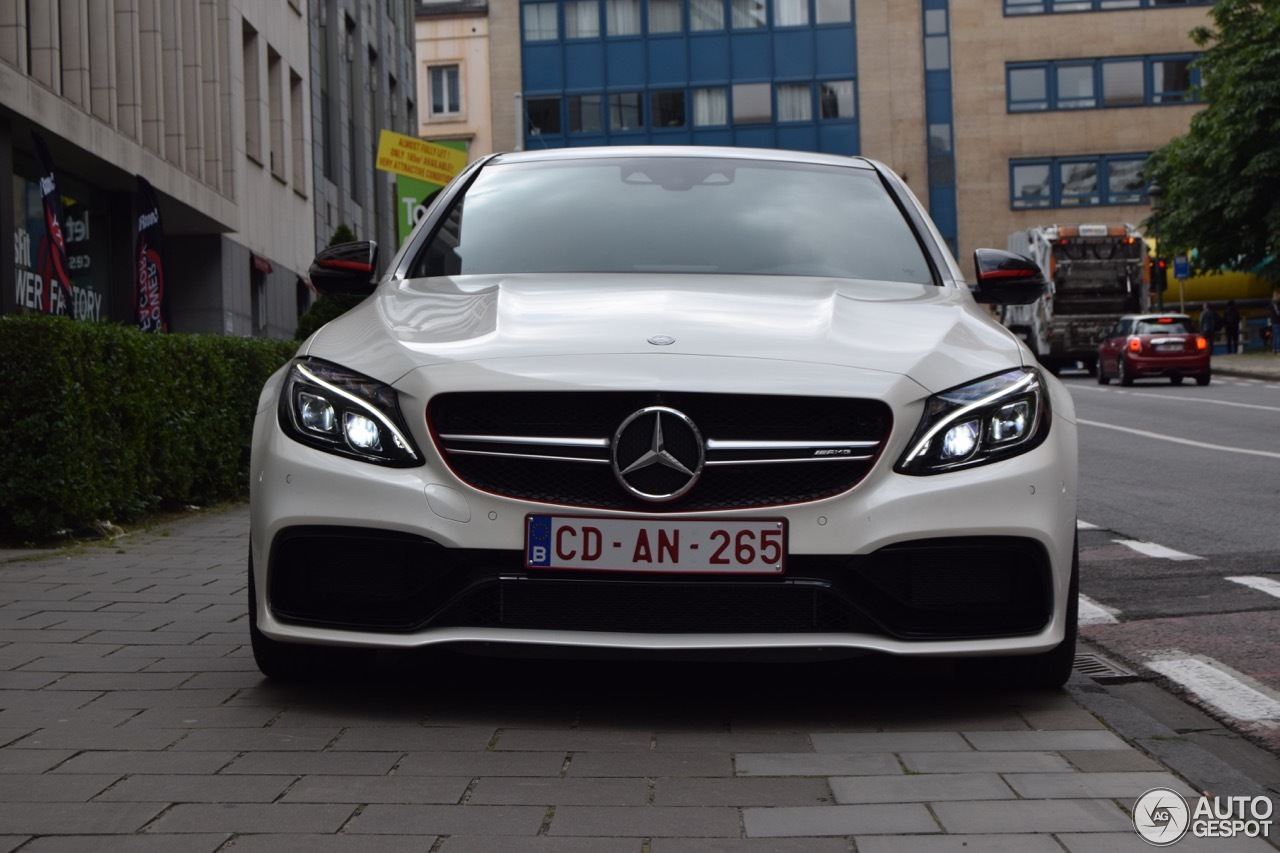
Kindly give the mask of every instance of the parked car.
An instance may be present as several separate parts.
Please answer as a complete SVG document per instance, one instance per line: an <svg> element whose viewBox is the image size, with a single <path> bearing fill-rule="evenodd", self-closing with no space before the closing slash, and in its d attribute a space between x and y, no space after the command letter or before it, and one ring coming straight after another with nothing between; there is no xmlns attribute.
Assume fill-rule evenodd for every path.
<svg viewBox="0 0 1280 853"><path fill-rule="evenodd" d="M1114 328L1101 339L1098 348L1098 382L1106 386L1114 376L1122 386L1132 385L1135 379L1167 377L1174 385L1181 384L1185 376L1193 377L1198 385L1207 385L1211 382L1210 346L1205 337L1198 333L1189 315L1162 313L1126 315L1121 317Z"/></svg>
<svg viewBox="0 0 1280 853"><path fill-rule="evenodd" d="M1031 260L994 249L975 252L976 282L970 287L921 205L893 172L871 160L808 153L702 147L618 148L503 153L478 160L441 192L378 282L376 245L348 244L321 252L309 274L320 291L368 294L369 298L313 335L263 389L253 434L249 611L253 652L262 672L281 679L319 671L359 650L418 648L438 644L541 652L890 654L976 659L975 669L1029 685L1059 685L1071 674L1076 634L1076 422L1070 395L981 305L1038 299L1046 283Z"/></svg>

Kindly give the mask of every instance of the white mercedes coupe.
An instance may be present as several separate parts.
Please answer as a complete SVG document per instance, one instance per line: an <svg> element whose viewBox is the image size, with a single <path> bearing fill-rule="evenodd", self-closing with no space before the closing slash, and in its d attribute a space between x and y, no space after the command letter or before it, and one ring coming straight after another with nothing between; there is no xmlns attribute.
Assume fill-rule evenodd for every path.
<svg viewBox="0 0 1280 853"><path fill-rule="evenodd" d="M280 679L326 672L336 659L440 644L537 653L903 655L970 659L979 671L1025 687L1061 686L1073 669L1077 606L1077 440L1069 393L983 305L1039 299L1046 282L1031 260L980 248L970 285L921 205L894 172L872 160L801 152L701 147L615 147L498 154L477 160L441 191L380 279L375 243L351 243L322 251L309 272L320 292L368 297L308 339L262 391L252 439L249 611L253 652L263 674Z"/></svg>

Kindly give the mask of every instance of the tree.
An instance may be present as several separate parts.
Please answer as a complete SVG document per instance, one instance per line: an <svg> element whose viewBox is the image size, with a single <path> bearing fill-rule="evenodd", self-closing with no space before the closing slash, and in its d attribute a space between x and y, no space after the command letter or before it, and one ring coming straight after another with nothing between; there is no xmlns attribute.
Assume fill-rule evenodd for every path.
<svg viewBox="0 0 1280 853"><path fill-rule="evenodd" d="M1198 46L1207 49L1194 63L1203 81L1199 91L1208 105L1192 118L1189 131L1151 154L1143 173L1148 183L1163 188L1163 199L1146 224L1160 239L1162 256L1193 251L1200 268L1253 271L1273 281L1280 281L1280 141L1280 2L1276 0L1218 0L1209 12L1214 27L1198 27L1189 34Z"/></svg>

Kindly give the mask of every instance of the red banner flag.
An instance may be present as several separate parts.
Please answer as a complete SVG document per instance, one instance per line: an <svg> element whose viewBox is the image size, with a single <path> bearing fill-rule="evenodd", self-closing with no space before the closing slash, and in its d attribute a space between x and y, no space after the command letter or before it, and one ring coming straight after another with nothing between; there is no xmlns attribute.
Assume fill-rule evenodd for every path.
<svg viewBox="0 0 1280 853"><path fill-rule="evenodd" d="M135 293L135 320L141 330L149 332L166 332L170 330L165 292L164 239L158 203L151 185L142 176L137 176L137 198L138 222L135 258L136 264Z"/></svg>
<svg viewBox="0 0 1280 853"><path fill-rule="evenodd" d="M74 316L74 307L64 235L62 225L64 218L61 197L57 190L52 157L44 140L37 132L31 131L41 172L38 183L42 200L46 231L46 236L41 257L41 266L47 270L47 279L50 289L50 313L67 316Z"/></svg>

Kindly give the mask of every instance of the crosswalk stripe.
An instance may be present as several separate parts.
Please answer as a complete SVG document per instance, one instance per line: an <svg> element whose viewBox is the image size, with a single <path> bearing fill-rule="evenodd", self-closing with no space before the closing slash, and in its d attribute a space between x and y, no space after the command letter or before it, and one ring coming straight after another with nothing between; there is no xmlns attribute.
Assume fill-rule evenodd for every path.
<svg viewBox="0 0 1280 853"><path fill-rule="evenodd" d="M1115 539L1114 542L1125 546L1137 552L1149 557L1179 561L1202 560L1203 557L1188 554L1151 542L1132 540Z"/></svg>
<svg viewBox="0 0 1280 853"><path fill-rule="evenodd" d="M1234 577L1228 577L1225 579L1246 586L1275 597L1280 598L1280 582L1268 578L1253 576L1238 576Z"/></svg>
<svg viewBox="0 0 1280 853"><path fill-rule="evenodd" d="M1173 680L1208 704L1235 719L1247 722L1280 719L1280 701L1250 686L1221 667L1196 658L1150 660L1146 665L1151 669Z"/></svg>
<svg viewBox="0 0 1280 853"><path fill-rule="evenodd" d="M1084 595L1079 595L1079 605L1078 624L1082 626L1102 624L1114 624L1118 622L1117 616L1119 611L1096 602Z"/></svg>

